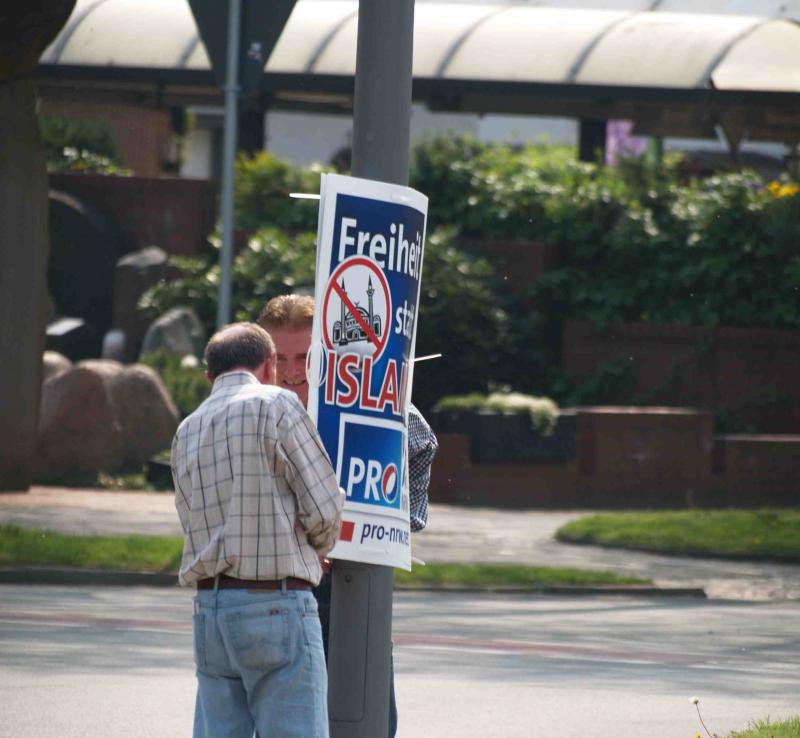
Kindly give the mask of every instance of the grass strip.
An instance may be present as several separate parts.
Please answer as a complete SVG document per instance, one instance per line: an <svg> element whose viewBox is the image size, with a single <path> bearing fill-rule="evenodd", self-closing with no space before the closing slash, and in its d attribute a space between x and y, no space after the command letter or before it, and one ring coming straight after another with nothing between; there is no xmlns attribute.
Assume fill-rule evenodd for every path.
<svg viewBox="0 0 800 738"><path fill-rule="evenodd" d="M736 731L729 734L728 738L800 738L800 716L795 716L785 720L776 722L772 722L768 720L762 720L751 723L749 727L745 730L740 732Z"/></svg>
<svg viewBox="0 0 800 738"><path fill-rule="evenodd" d="M763 509L759 510L704 510L610 513L580 518L565 525L555 533L558 540L575 543L593 544L677 555L697 555L759 560L800 562L800 509Z"/></svg>
<svg viewBox="0 0 800 738"><path fill-rule="evenodd" d="M11 525L0 525L0 566L49 566L147 572L177 572L180 562L183 540L178 537L150 537L133 535L122 537L69 535ZM416 566L412 573L396 570L396 582L404 586L418 586L457 585L473 587L524 587L568 585L651 584L649 580L618 576L610 572L516 565L466 564L457 563Z"/></svg>
<svg viewBox="0 0 800 738"><path fill-rule="evenodd" d="M43 530L22 528L14 525L1 525L0 530L0 565L54 566L125 571L168 572L178 571L183 543L179 537L156 537L134 535L121 537L103 536L81 536L61 534Z"/></svg>
<svg viewBox="0 0 800 738"><path fill-rule="evenodd" d="M565 568L527 566L523 565L504 564L432 563L425 566L415 566L412 572L395 570L395 583L402 586L436 586L505 587L586 586L611 585L645 585L652 584L651 580L617 575L611 572Z"/></svg>

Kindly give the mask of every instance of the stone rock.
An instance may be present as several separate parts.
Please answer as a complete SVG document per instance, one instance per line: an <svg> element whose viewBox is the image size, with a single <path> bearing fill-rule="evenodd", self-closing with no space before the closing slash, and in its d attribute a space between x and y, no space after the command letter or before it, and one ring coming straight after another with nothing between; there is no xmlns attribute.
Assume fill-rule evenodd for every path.
<svg viewBox="0 0 800 738"><path fill-rule="evenodd" d="M55 351L45 351L43 355L43 382L67 370L73 366L72 362L65 356Z"/></svg>
<svg viewBox="0 0 800 738"><path fill-rule="evenodd" d="M127 467L139 467L157 452L169 447L179 421L179 413L159 375L149 367L139 364L124 366L119 362L108 360L88 360L78 365L91 370L101 377L108 393L117 422L122 432L123 452L123 465Z"/></svg>
<svg viewBox="0 0 800 738"><path fill-rule="evenodd" d="M112 329L106 333L103 339L102 346L101 358L116 361L124 362L126 358L126 351L127 337L123 330L117 329Z"/></svg>
<svg viewBox="0 0 800 738"><path fill-rule="evenodd" d="M66 369L48 379L43 388L37 447L39 475L48 478L75 473L92 473L139 467L159 451L169 447L179 421L178 410L157 373L148 367L141 365L124 366L119 362L107 360L88 360Z"/></svg>
<svg viewBox="0 0 800 738"><path fill-rule="evenodd" d="M92 473L102 470L113 470L119 468L123 460L123 437L102 372L90 366L77 365L48 379L43 386L37 440L37 464L39 475L50 478L71 473Z"/></svg>
<svg viewBox="0 0 800 738"><path fill-rule="evenodd" d="M160 377L153 369L139 363L124 368L108 379L107 386L118 421L122 431L124 466L139 467L158 452L169 448L179 422L179 413Z"/></svg>
<svg viewBox="0 0 800 738"><path fill-rule="evenodd" d="M160 350L181 357L190 354L201 357L205 347L205 333L202 323L193 309L183 307L170 310L151 324L144 338L141 351L141 355Z"/></svg>
<svg viewBox="0 0 800 738"><path fill-rule="evenodd" d="M126 335L126 358L133 359L137 356L149 322L144 314L137 306L141 297L149 288L168 277L168 254L156 246L151 246L126 255L117 261L114 272L113 311L112 323L114 327L123 331Z"/></svg>

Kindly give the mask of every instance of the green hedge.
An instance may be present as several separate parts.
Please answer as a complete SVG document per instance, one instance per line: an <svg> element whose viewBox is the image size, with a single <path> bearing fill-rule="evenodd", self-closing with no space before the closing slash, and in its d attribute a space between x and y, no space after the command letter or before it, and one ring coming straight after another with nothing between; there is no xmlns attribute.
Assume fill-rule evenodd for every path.
<svg viewBox="0 0 800 738"><path fill-rule="evenodd" d="M599 324L635 321L697 325L800 327L800 197L797 187L789 184L766 186L755 173L729 173L698 181L684 181L680 160L673 158L658 170L637 159L614 168L574 161L563 147L530 146L520 149L482 144L466 137L425 142L415 150L413 183L431 198L431 221L459 224L462 234L472 239L528 239L545 241L558 246L562 266L532 285L532 297L566 317L587 319Z"/></svg>
<svg viewBox="0 0 800 738"><path fill-rule="evenodd" d="M699 181L685 180L680 160L674 157L657 169L642 160L630 160L615 168L576 161L572 147L536 145L516 148L483 143L465 136L430 138L415 146L412 157L411 184L430 197L430 229L446 225L457 229L457 238L543 240L558 246L562 265L532 285L532 296L541 305L565 317L591 320L597 324L637 321L699 325L764 326L794 328L800 324L800 196L792 185L767 187L754 173L730 173ZM291 190L317 191L321 168L298 170L266 153L238 164L237 213L241 227L254 228L270 225L292 231L316 229L316 202L289 200ZM523 309L498 289L494 298L512 315Z"/></svg>
<svg viewBox="0 0 800 738"><path fill-rule="evenodd" d="M554 397L561 404L601 402L615 385L630 383L630 367L601 366L596 376L578 386L558 370L556 341L546 346L542 328L555 318L587 319L598 325L636 321L713 326L800 328L800 202L799 188L787 182L766 185L754 173L730 173L695 181L686 176L680 159L672 157L659 169L635 159L613 168L576 161L573 147L540 145L519 147L486 144L464 136L425 139L413 149L410 183L431 198L417 349L418 354L442 351L444 359L418 366L413 396L425 409L441 396L506 387ZM288 198L289 191L318 191L321 167L300 170L265 153L238 162L236 209L238 225L256 232L234 266L233 302L238 319L254 317L269 296L312 286L317 203ZM465 252L459 242L482 239L542 240L558 247L561 265L531 284L530 301L514 299L487 260ZM179 304L192 304L210 329L214 323L218 273L212 257L180 261L186 278L151 291L143 302L155 313Z"/></svg>

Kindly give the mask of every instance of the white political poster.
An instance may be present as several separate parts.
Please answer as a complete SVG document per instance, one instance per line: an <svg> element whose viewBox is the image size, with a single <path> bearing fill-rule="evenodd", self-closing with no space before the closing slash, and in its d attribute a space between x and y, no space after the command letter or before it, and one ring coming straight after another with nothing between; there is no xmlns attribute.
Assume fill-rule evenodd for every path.
<svg viewBox="0 0 800 738"><path fill-rule="evenodd" d="M309 413L316 424L346 495L340 539L329 557L411 569L407 448L407 410L411 394L417 320L424 252L428 198L411 188L331 174L322 176L318 238L314 321L309 362Z"/></svg>

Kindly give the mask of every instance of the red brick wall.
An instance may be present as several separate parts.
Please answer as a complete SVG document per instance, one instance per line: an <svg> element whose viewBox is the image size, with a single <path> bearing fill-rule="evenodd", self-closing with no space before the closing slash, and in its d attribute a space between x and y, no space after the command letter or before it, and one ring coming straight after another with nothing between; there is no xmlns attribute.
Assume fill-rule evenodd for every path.
<svg viewBox="0 0 800 738"><path fill-rule="evenodd" d="M761 329L718 328L712 332L696 327L631 324L612 326L604 333L585 322L565 321L562 348L562 367L577 378L588 378L605 362L620 359L631 360L635 386L622 388L619 397L608 398L613 402L628 402L633 391L665 405L681 405L716 409L729 408L745 422L762 431L781 433L800 433L800 386L797 381L800 371L800 331Z"/></svg>
<svg viewBox="0 0 800 738"><path fill-rule="evenodd" d="M216 184L210 181L170 177L124 177L81 174L52 174L49 179L51 188L69 193L106 214L121 228L128 251L155 245L172 254L190 255L198 252L217 219Z"/></svg>

